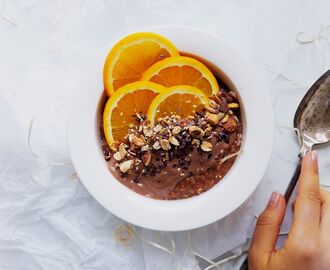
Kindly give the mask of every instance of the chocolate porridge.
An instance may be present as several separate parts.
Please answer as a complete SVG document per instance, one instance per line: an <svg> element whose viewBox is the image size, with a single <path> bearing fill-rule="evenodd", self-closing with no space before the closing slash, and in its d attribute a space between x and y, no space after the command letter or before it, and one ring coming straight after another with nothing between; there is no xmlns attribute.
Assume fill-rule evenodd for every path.
<svg viewBox="0 0 330 270"><path fill-rule="evenodd" d="M187 198L200 194L210 189L222 179L231 168L240 150L242 138L242 128L239 101L235 92L230 90L223 82L219 81L219 90L218 94L210 98L210 102L208 107L186 118L182 118L178 115L173 115L160 118L152 128L143 113L138 113L134 116L136 120L136 124L130 126L126 137L115 145L109 146L105 138L102 123L100 125L100 134L103 152L111 172L118 181L137 193L156 199L171 200Z"/></svg>

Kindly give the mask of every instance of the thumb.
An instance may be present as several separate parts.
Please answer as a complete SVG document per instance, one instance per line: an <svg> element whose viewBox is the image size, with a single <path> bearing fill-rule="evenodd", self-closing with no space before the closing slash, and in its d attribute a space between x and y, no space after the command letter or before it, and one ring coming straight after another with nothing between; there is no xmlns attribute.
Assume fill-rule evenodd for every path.
<svg viewBox="0 0 330 270"><path fill-rule="evenodd" d="M275 249L275 245L277 241L280 228L284 217L286 205L283 195L277 192L273 192L271 196L268 204L265 210L261 214L258 219L249 253L249 257L253 257L250 259L253 261L260 261L261 258L268 260ZM254 256L258 259L253 259Z"/></svg>

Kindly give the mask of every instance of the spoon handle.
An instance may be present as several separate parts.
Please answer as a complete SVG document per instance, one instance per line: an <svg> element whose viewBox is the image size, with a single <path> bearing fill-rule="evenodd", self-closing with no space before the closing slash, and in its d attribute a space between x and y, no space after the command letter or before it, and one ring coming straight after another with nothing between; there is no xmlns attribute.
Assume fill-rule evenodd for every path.
<svg viewBox="0 0 330 270"><path fill-rule="evenodd" d="M246 258L239 269L240 270L248 270L248 257L246 257Z"/></svg>
<svg viewBox="0 0 330 270"><path fill-rule="evenodd" d="M299 178L301 169L301 161L302 161L300 157L299 156L299 160L294 173L285 192L284 197L287 204L289 201L293 191L294 190Z"/></svg>

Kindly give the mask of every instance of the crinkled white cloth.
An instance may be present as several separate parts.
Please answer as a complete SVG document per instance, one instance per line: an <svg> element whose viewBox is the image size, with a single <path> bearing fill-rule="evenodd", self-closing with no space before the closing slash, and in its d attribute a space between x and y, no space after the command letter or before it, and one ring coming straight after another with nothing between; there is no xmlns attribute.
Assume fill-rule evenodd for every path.
<svg viewBox="0 0 330 270"><path fill-rule="evenodd" d="M301 0L268 2L255 0L219 1L120 0L106 1L14 0L8 1L0 0L0 72L1 76L0 85L0 269L9 270L68 269L110 269L119 270L136 269L141 270L200 269L208 266L207 261L231 250L238 255L245 247L241 246L251 234L254 213L262 210L272 189L283 191L293 171L298 146L291 127L291 123L295 108L308 87L330 64L330 54L327 39L329 31L325 23L329 22L329 0L320 1L316 4ZM127 224L104 209L91 197L79 181L71 164L66 144L65 133L67 98L79 77L80 71L93 57L99 48L125 33L147 26L168 23L185 24L213 32L252 57L268 84L273 97L277 128L274 150L270 165L262 183L255 195L237 210L225 219L200 229L185 232L165 233L136 228L126 245L118 242L118 228L129 228ZM330 183L330 155L328 149L321 149L321 176L324 184ZM295 37L299 31L306 32L305 40L312 40L309 44L296 44ZM219 268L224 269L237 269L239 261L232 261ZM321 34L314 39L314 33L318 33L321 23L325 24ZM290 214L282 229L287 230L290 223Z"/></svg>

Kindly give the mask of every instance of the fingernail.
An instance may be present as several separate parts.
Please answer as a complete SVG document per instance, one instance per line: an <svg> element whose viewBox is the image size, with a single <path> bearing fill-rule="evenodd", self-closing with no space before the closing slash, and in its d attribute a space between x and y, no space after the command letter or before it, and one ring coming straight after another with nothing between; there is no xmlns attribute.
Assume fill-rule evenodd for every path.
<svg viewBox="0 0 330 270"><path fill-rule="evenodd" d="M313 150L311 153L311 157L313 161L317 161L318 157L318 154L316 150Z"/></svg>
<svg viewBox="0 0 330 270"><path fill-rule="evenodd" d="M279 196L280 196L279 192L272 192L269 202L269 206L277 206L277 205L279 201Z"/></svg>

